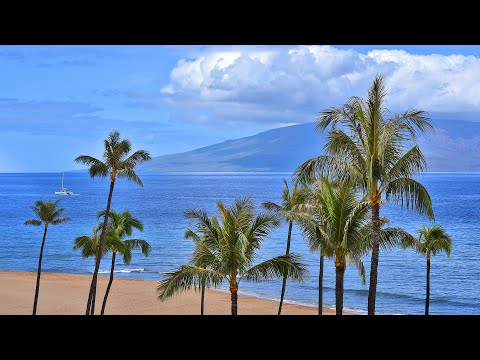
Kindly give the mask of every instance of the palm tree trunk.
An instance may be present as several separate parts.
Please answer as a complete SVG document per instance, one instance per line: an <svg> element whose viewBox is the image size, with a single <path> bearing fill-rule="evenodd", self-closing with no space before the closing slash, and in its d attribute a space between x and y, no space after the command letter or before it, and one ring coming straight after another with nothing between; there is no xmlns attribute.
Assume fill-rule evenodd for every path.
<svg viewBox="0 0 480 360"><path fill-rule="evenodd" d="M281 311L282 309L284 297L286 286L287 277L287 273L285 273L283 277L282 288L281 293L281 297L278 311L278 315L281 315ZM293 224L293 221L290 221L289 224L288 235L287 240L286 255L289 255L290 250L291 236Z"/></svg>
<svg viewBox="0 0 480 360"><path fill-rule="evenodd" d="M44 233L42 241L39 259L38 266L37 276L35 294L34 298L33 311L32 315L36 315L37 306L39 290L40 285L41 269L43 254L44 247L47 231L48 225L46 224L44 229Z"/></svg>
<svg viewBox="0 0 480 360"><path fill-rule="evenodd" d="M343 313L343 306L344 286L344 282L345 264L342 264L338 266L335 266L336 272L336 286L335 290L336 304L336 315L342 315Z"/></svg>
<svg viewBox="0 0 480 360"><path fill-rule="evenodd" d="M95 307L95 303L97 280L100 263L102 256L104 240L107 226L111 203L112 196L115 182L111 180L107 204L107 206L104 217L104 221L101 234L99 241L99 245L98 254L90 288L89 297L87 302L86 315L94 315Z"/></svg>
<svg viewBox="0 0 480 360"><path fill-rule="evenodd" d="M108 297L111 286L113 282L114 274L115 263L116 251L113 251L112 254L112 259L110 277L109 282L107 286L106 292L104 298L101 311L101 315L104 315L104 313Z"/></svg>
<svg viewBox="0 0 480 360"><path fill-rule="evenodd" d="M320 261L319 280L319 287L318 292L319 290L318 305L318 315L323 315L323 279L324 261L324 257L321 253L320 257Z"/></svg>
<svg viewBox="0 0 480 360"><path fill-rule="evenodd" d="M238 305L237 307L238 295L238 284L236 283L232 283L234 284L230 284L231 300L231 315L237 315L237 311Z"/></svg>
<svg viewBox="0 0 480 360"><path fill-rule="evenodd" d="M379 203L372 203L372 230L373 234L372 251L371 261L370 280L369 292L368 297L368 315L375 315L376 290L377 288L378 265L379 259L379 250L380 228Z"/></svg>
<svg viewBox="0 0 480 360"><path fill-rule="evenodd" d="M201 315L204 315L204 305L205 289L205 283L203 283L201 287Z"/></svg>
<svg viewBox="0 0 480 360"><path fill-rule="evenodd" d="M425 311L425 315L429 315L429 311L430 293L430 255L427 255L427 266L426 285L426 296Z"/></svg>

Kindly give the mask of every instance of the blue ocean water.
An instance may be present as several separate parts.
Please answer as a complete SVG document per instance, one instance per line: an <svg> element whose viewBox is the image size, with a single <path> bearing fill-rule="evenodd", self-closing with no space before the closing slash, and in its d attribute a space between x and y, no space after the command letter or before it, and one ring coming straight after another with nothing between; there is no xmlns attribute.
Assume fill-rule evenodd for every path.
<svg viewBox="0 0 480 360"><path fill-rule="evenodd" d="M211 215L215 210L215 200L219 199L229 204L235 197L251 194L258 205L263 201L280 201L282 177L289 178L290 173L167 173L163 174L142 174L144 188L119 180L116 185L111 208L120 211L127 209L144 221L144 233L135 233L134 236L148 240L154 249L147 259L136 252L130 265L126 266L118 259L116 276L160 281L163 272L172 270L188 261L193 245L191 241L182 239L189 221L183 217L183 211L189 208L205 208ZM72 218L71 222L49 227L44 254L43 271L88 274L93 272L94 259L83 260L79 252L72 251L74 238L81 235L91 235L92 227L97 224L96 213L106 206L109 183L107 179L90 179L87 173L65 173L65 186L80 196L55 196L54 191L61 186L61 174L0 174L0 231L1 237L0 270L36 271L43 228L23 225L24 221L34 216L29 206L39 199L46 200L62 199L61 205L66 208L65 215ZM451 257L442 254L432 258L430 313L435 314L480 314L480 241L478 237L478 221L480 213L480 173L427 173L420 178L431 194L437 222L443 225L454 239ZM410 250L397 250L380 254L377 306L378 313L399 314L423 314L424 308L426 259ZM287 282L286 301L317 306L319 255L310 253L298 230L294 227L291 250L303 254L309 269L309 278L303 283ZM345 307L360 312L366 311L368 286L363 285L356 269L348 265L345 276ZM428 219L417 214L388 205L382 208L381 215L389 217L391 226L401 226L413 233L424 223L429 224ZM288 226L284 224L265 240L258 254L258 261L284 253ZM280 281L266 281L254 284L242 280L239 293L263 298L278 299L281 287ZM334 302L334 286L335 282L333 260L326 259L324 281L324 304L331 307ZM107 275L110 262L107 256L101 266L102 273ZM365 258L367 273L370 266L369 259Z"/></svg>

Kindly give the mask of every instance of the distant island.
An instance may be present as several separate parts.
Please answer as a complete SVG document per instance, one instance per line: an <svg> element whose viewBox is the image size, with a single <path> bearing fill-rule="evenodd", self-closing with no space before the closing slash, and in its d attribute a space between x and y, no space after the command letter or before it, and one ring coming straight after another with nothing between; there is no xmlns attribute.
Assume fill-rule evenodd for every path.
<svg viewBox="0 0 480 360"><path fill-rule="evenodd" d="M231 172L268 172L293 171L299 164L308 159L322 153L324 142L323 134L314 130L314 122L269 130L252 136L226 141L186 152L155 157L149 162L139 167L139 172ZM428 164L428 171L480 171L480 122L456 120L437 120L433 119L431 123L435 126L436 132L418 139Z"/></svg>

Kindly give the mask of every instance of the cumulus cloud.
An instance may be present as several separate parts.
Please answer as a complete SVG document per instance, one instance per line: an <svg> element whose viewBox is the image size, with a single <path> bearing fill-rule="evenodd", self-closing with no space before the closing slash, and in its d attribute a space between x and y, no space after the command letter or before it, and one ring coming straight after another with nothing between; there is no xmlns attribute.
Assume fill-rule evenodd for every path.
<svg viewBox="0 0 480 360"><path fill-rule="evenodd" d="M242 47L224 49L216 48L179 61L170 73L170 82L162 88L160 100L142 102L139 106L152 107L161 106L186 107L201 114L193 119L235 126L248 121L271 123L295 123L313 121L316 112L328 107L339 105L353 95L364 96L375 75L380 72L386 75L389 92L388 103L393 111L402 111L412 107L433 112L480 112L480 59L474 56L456 55L415 55L402 50L373 50L365 54L352 50L338 49L332 46L252 47Z"/></svg>

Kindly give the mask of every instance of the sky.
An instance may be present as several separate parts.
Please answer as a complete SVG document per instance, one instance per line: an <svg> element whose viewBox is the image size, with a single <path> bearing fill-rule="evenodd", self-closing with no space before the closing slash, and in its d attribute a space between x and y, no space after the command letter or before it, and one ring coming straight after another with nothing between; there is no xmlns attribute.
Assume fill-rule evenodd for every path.
<svg viewBox="0 0 480 360"><path fill-rule="evenodd" d="M0 46L0 172L56 172L84 168L72 160L83 153L101 158L103 140L113 128L132 141L133 149L148 149L153 156L182 152L224 141L251 135L273 128L314 121L316 113L331 106L337 106L353 95L364 96L375 75L380 72L385 75L389 92L388 104L393 113L415 108L428 111L433 118L480 120L480 46L422 46L306 45L164 46Z"/></svg>

